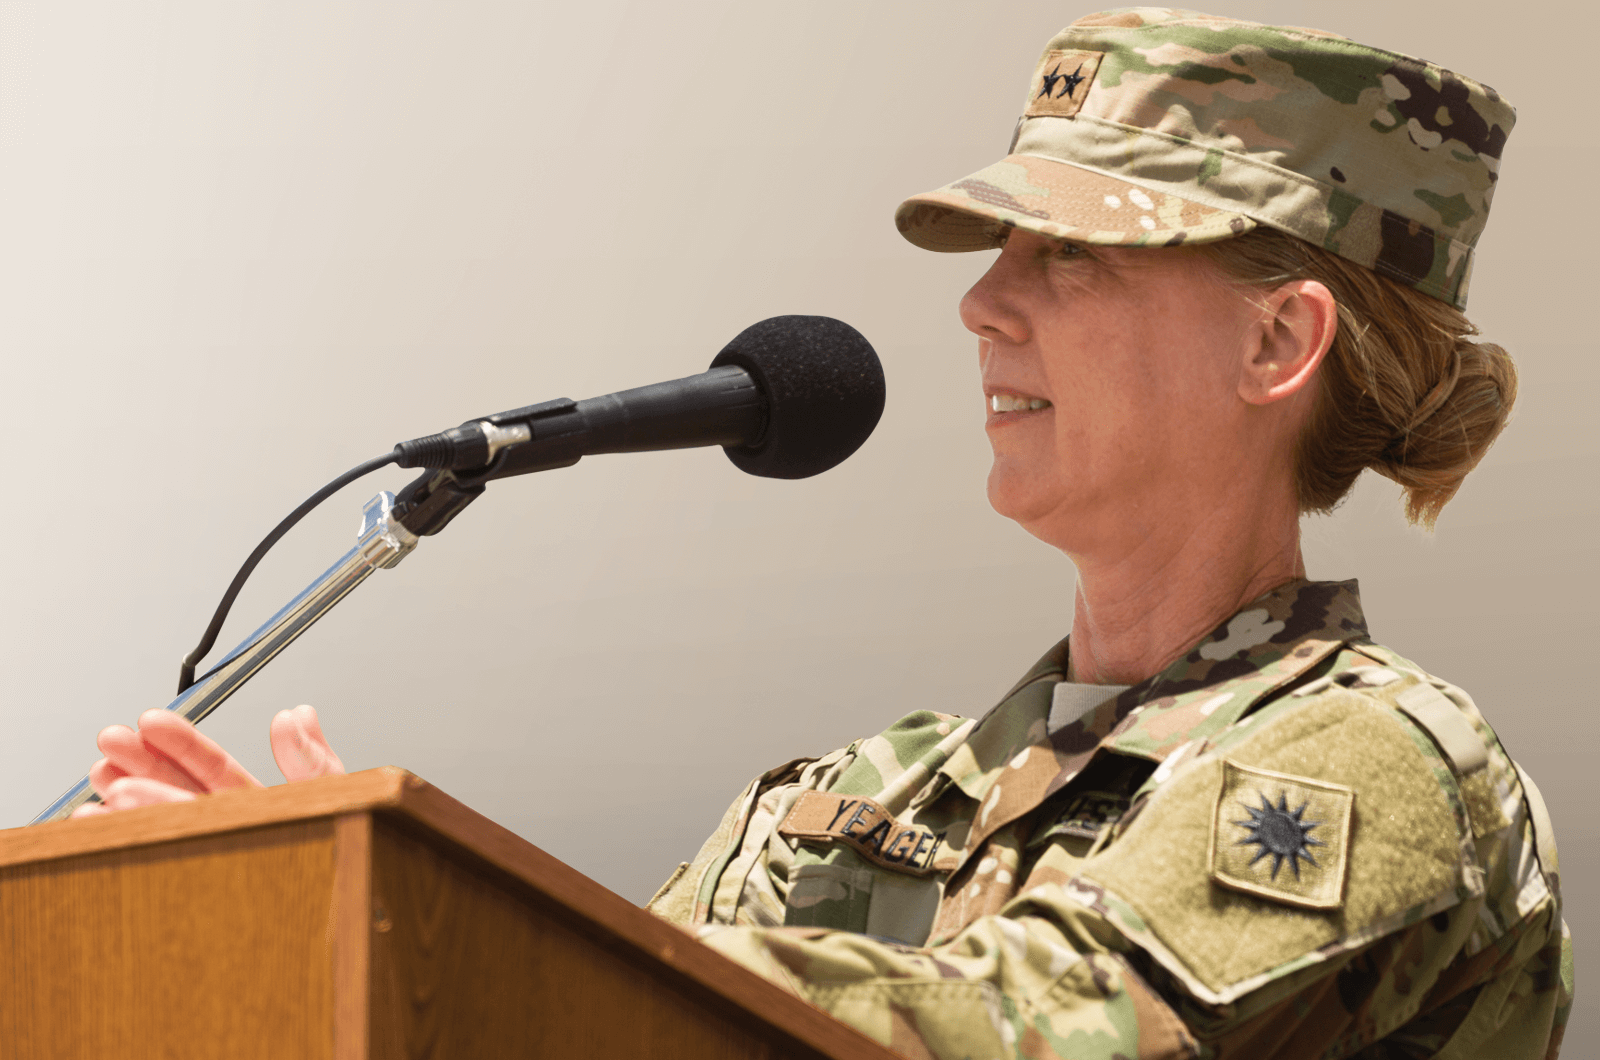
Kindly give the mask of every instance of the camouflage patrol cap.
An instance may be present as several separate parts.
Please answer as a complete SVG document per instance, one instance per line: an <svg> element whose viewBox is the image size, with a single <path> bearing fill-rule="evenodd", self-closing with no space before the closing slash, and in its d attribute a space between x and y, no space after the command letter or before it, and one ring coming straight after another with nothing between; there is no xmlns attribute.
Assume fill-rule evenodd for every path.
<svg viewBox="0 0 1600 1060"><path fill-rule="evenodd" d="M1483 228L1515 110L1493 89L1422 60L1373 48L1324 31L1272 26L1175 9L1132 7L1083 17L1050 40L1035 70L1008 157L960 181L906 200L895 220L907 240L929 250L962 251L994 247L1007 226L1088 244L1166 246L1222 240L1264 225L1282 230L1461 309L1465 305L1474 246Z"/></svg>

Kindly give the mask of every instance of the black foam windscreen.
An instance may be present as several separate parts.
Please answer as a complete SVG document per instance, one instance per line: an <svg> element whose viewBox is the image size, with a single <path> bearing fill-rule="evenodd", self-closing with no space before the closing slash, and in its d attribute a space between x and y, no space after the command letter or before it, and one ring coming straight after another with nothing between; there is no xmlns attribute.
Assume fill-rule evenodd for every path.
<svg viewBox="0 0 1600 1060"><path fill-rule="evenodd" d="M882 365L870 344L858 331L837 319L821 316L788 315L765 319L740 332L713 360L711 368L732 364L749 372L768 400L767 422L760 438L748 445L724 448L731 461L743 471L765 477L795 479L813 476L842 462L864 443L879 421L886 398Z"/></svg>

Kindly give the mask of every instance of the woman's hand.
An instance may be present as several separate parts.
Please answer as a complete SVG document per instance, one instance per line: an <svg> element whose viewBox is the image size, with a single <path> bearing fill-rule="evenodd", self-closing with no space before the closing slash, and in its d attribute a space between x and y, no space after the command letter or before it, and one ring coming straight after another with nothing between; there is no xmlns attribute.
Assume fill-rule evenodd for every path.
<svg viewBox="0 0 1600 1060"><path fill-rule="evenodd" d="M140 717L137 730L118 724L102 730L96 742L105 757L90 767L89 778L101 801L77 808L74 818L161 803L192 800L198 795L239 788L264 786L214 741L201 734L193 724L166 710L152 708ZM314 707L303 705L277 713L270 726L271 746L279 768L289 782L345 773L345 768L324 737Z"/></svg>

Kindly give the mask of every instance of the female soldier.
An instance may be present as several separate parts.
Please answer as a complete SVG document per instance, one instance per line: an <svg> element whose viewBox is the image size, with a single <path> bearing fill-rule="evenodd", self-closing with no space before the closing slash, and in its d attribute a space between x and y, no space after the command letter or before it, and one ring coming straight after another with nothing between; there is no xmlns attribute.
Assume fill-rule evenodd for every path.
<svg viewBox="0 0 1600 1060"><path fill-rule="evenodd" d="M914 244L943 251L1001 247L999 259L961 303L963 323L978 336L991 447L990 503L1072 559L1078 574L1074 627L981 722L918 710L875 737L764 773L737 800L705 847L651 901L653 911L910 1056L1555 1056L1573 990L1549 822L1539 798L1466 694L1369 640L1354 584L1305 581L1297 516L1333 507L1368 466L1405 486L1409 518L1429 525L1504 425L1516 377L1504 350L1476 342L1461 307L1513 110L1490 89L1433 65L1326 34L1150 8L1090 15L1051 40L1035 70L1009 157L975 175L902 204L896 222ZM227 755L170 715L155 710L134 730L107 729L94 778L110 809L252 782ZM290 779L342 770L305 707L274 720L274 747Z"/></svg>

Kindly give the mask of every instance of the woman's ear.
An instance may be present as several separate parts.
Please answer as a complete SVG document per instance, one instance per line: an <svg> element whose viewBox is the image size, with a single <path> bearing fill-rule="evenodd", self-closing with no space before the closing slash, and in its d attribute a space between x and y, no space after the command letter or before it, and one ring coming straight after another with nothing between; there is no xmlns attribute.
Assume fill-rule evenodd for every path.
<svg viewBox="0 0 1600 1060"><path fill-rule="evenodd" d="M1266 405L1300 393L1313 377L1334 338L1337 324L1337 303L1326 285L1314 280L1294 280L1265 293L1256 303L1262 311L1246 336L1238 392L1248 404Z"/></svg>

